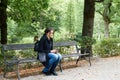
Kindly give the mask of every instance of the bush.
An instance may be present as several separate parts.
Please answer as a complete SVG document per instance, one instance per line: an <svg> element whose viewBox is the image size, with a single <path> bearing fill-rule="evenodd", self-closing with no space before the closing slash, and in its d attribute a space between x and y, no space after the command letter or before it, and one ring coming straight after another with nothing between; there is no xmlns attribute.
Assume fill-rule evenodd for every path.
<svg viewBox="0 0 120 80"><path fill-rule="evenodd" d="M96 40L94 38L87 36L82 36L81 33L78 33L74 39L77 43L78 41L79 46L84 47L82 48L87 48L91 46L96 43Z"/></svg>
<svg viewBox="0 0 120 80"><path fill-rule="evenodd" d="M100 42L99 43L95 45L93 49L94 49L94 53L102 57L115 56L120 55L120 40L118 39L108 38L110 39L105 39Z"/></svg>

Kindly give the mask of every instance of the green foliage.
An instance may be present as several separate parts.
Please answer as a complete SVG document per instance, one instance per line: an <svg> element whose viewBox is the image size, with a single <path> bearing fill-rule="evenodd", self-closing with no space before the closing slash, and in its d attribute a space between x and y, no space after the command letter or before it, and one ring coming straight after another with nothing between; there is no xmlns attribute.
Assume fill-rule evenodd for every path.
<svg viewBox="0 0 120 80"><path fill-rule="evenodd" d="M49 26L52 27L54 27L58 32L61 28L63 31L63 28L65 32L59 32L59 33L61 37L58 39L63 39L62 35L63 36L65 36L69 34L74 33L78 31L81 31L82 33L82 22L83 14L82 16L83 8L83 1L79 0L76 0L72 2L72 0L71 1L67 0L68 1L60 0L25 0L9 0L8 3L7 11L8 21L7 23L8 27L8 43L18 43L22 42L21 39L30 37L34 37L36 35L41 36L42 34L42 32L40 31ZM64 37L65 39L67 38L65 37Z"/></svg>
<svg viewBox="0 0 120 80"><path fill-rule="evenodd" d="M63 26L65 27L68 32L69 30L69 33L72 33L77 31L81 31L82 32L81 30L83 21L82 22L83 18L83 8L84 4L83 6L83 1L77 0L79 1L73 0L75 1L71 0L68 0L67 5L65 7L65 11L63 11L64 13L63 12L64 15L62 19L61 18Z"/></svg>
<svg viewBox="0 0 120 80"><path fill-rule="evenodd" d="M33 21L31 20L37 17L41 14L41 10L44 10L48 8L48 4L49 0L8 0L8 16L12 18L11 19L15 20L15 21L19 22L24 21L22 22L27 21Z"/></svg>
<svg viewBox="0 0 120 80"><path fill-rule="evenodd" d="M7 21L8 27L8 34L9 32L8 37L8 43L13 43L20 42L23 37L27 37L28 35L30 37L36 34L37 31L36 31L34 27L31 27L30 23L25 22L27 23L20 23L18 24L14 21L9 18L8 19L8 23ZM37 26L36 25L36 27L37 27ZM19 36L19 37L18 38L18 36Z"/></svg>
<svg viewBox="0 0 120 80"><path fill-rule="evenodd" d="M95 39L88 36L82 36L81 33L78 33L76 36L76 38L74 40L78 42L78 44L82 47L87 48L96 43L96 40Z"/></svg>
<svg viewBox="0 0 120 80"><path fill-rule="evenodd" d="M40 27L43 28L50 27L48 26L52 27L57 28L60 26L60 20L61 12L54 8L50 6L48 10L44 11L43 14L41 14L40 18L37 19L40 20L39 24L40 22Z"/></svg>
<svg viewBox="0 0 120 80"><path fill-rule="evenodd" d="M103 18L101 20L99 20L100 23L99 24L96 22L96 20L95 20L95 24L98 24L98 26L94 26L97 27L97 30L99 30L99 33L101 33L102 32L102 34L98 34L98 36L101 36L102 34L104 34L105 31L107 32L107 34L112 35L112 36L109 37L118 36L118 34L116 34L117 33L117 30L111 32L111 31L109 31L111 29L112 30L116 28L116 26L119 26L119 22L120 22L120 16L119 15L120 15L120 11L119 10L120 10L119 6L120 7L120 1L119 0L104 0L104 2L103 3L96 3L96 12L98 12L100 14L99 16L101 15ZM106 21L108 19L108 25L109 27L108 27L108 30L104 30L104 32L102 32L100 29L104 29L100 27L105 27L106 25L105 25L101 23L102 20ZM98 29L99 27L100 29ZM107 31L109 31L109 33ZM97 19L98 20L99 18ZM96 30L93 30L96 31ZM97 31L96 34L97 34ZM107 17L107 18L106 17ZM105 18L106 18L106 19ZM113 25L114 24L114 25ZM105 28L106 29L106 28ZM101 31L101 32L100 32Z"/></svg>
<svg viewBox="0 0 120 80"><path fill-rule="evenodd" d="M68 4L66 16L66 28L69 29L70 32L75 31L74 27L75 29L74 25L76 24L74 24L75 22L75 18L74 13L75 15L74 8L74 2L71 2L71 0Z"/></svg>
<svg viewBox="0 0 120 80"><path fill-rule="evenodd" d="M116 39L115 37L115 39L111 38L107 39L104 39L94 46L94 53L102 57L114 56L119 55L120 55L120 39Z"/></svg>
<svg viewBox="0 0 120 80"><path fill-rule="evenodd" d="M40 36L41 34L40 29L43 29L49 26L51 27L55 27L53 28L58 29L60 25L60 21L61 13L58 9L54 8L53 5L49 5L49 7L48 9L49 0L30 0L32 1L26 0L21 0L23 1L15 0L10 0L8 3L8 23L7 21L8 25L8 41L9 43L13 43L20 42L22 38L30 36L28 37L34 37L36 35ZM14 15L15 14L17 15Z"/></svg>
<svg viewBox="0 0 120 80"><path fill-rule="evenodd" d="M117 25L120 21L120 10L119 12L120 8L120 1L118 0L113 0L111 10L112 17L111 15L112 22L117 23Z"/></svg>
<svg viewBox="0 0 120 80"><path fill-rule="evenodd" d="M40 27L40 21L41 15L42 15L44 10L47 10L49 3L48 5L49 1L50 0L8 0L7 11L8 23L7 21L8 27L8 43L13 43L20 42L21 39L25 37L29 37L28 36L30 37L36 35L38 35Z"/></svg>

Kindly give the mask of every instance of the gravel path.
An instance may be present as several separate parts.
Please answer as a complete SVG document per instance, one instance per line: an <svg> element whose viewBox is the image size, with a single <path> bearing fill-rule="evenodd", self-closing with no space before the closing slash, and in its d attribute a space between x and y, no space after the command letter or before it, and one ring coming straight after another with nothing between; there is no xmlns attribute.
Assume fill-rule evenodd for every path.
<svg viewBox="0 0 120 80"><path fill-rule="evenodd" d="M88 64L84 64L75 68L72 68L63 70L63 72L61 72L57 71L58 75L59 76L46 76L42 74L34 76L25 77L20 80L120 80L120 57L112 57L110 58L98 58L94 60L92 60L92 64L91 68Z"/></svg>
<svg viewBox="0 0 120 80"><path fill-rule="evenodd" d="M120 80L120 55L119 57L103 58L93 58L92 61L92 66L90 67L88 63L86 63L79 65L76 67L68 69L63 70L63 72L57 71L58 75L59 76L46 76L42 74L32 76L32 75L27 76L29 77L22 77L22 79L20 80ZM0 80L15 80L13 79L5 79L1 76L3 75L0 75ZM79 64L85 62L83 61L81 62L79 62Z"/></svg>

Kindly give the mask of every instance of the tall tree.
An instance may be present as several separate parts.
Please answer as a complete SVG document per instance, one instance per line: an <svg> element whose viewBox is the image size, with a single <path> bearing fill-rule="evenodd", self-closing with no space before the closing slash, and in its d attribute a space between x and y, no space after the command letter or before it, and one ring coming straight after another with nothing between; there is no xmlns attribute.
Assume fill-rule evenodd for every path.
<svg viewBox="0 0 120 80"><path fill-rule="evenodd" d="M7 15L6 11L7 7L7 0L0 0L0 23L1 37L1 44L6 44L7 42L7 24L6 19L7 21Z"/></svg>
<svg viewBox="0 0 120 80"><path fill-rule="evenodd" d="M109 32L109 30L110 18L109 16L111 12L110 6L111 8L112 0L108 0L108 1L107 5L105 2L104 4L105 8L104 6L103 17L105 24L105 36L106 38L110 37Z"/></svg>
<svg viewBox="0 0 120 80"><path fill-rule="evenodd" d="M99 13L103 18L105 26L104 32L104 36L105 38L109 38L110 37L109 26L109 24L113 21L111 19L115 12L114 13L114 9L113 12L111 9L113 0L106 0L104 1L102 7L103 5L102 10L100 9L96 11L99 12Z"/></svg>
<svg viewBox="0 0 120 80"><path fill-rule="evenodd" d="M103 2L104 8L103 14L102 14L105 25L105 38L109 38L110 37L109 32L109 25L111 21L110 22L110 18L111 8L110 10L111 6L113 0L108 0L108 1L104 3Z"/></svg>
<svg viewBox="0 0 120 80"><path fill-rule="evenodd" d="M92 37L93 36L93 32L94 20L95 4L94 0L85 0L84 5L84 16L83 20L84 18L83 23L82 36L87 36Z"/></svg>
<svg viewBox="0 0 120 80"><path fill-rule="evenodd" d="M83 20L84 18L83 23L82 36L88 36L92 38L93 34L94 18L95 6L95 0L85 0L84 5L84 16ZM88 48L92 53L92 47L90 46ZM84 52L83 50L82 53Z"/></svg>

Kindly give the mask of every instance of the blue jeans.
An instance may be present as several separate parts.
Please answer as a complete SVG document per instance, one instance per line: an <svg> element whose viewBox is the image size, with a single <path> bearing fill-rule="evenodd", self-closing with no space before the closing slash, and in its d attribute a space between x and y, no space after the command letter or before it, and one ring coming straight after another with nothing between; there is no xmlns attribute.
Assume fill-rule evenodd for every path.
<svg viewBox="0 0 120 80"><path fill-rule="evenodd" d="M56 54L54 53L48 53L49 60L46 65L46 66L43 70L43 72L50 72L48 71L53 72L58 64L62 58L61 54L57 53Z"/></svg>

